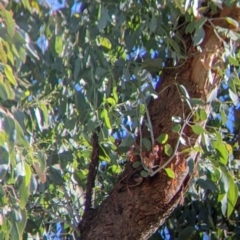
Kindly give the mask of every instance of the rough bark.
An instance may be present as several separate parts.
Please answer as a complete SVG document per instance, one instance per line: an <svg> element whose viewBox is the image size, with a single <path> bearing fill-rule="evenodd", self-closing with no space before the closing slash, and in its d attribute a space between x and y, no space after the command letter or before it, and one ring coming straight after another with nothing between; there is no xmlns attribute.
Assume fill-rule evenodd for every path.
<svg viewBox="0 0 240 240"><path fill-rule="evenodd" d="M160 225L164 223L166 219L183 198L183 196L189 185L192 177L186 163L191 156L197 165L197 154L191 153L185 153L175 157L169 166L175 171L175 179L170 179L163 170L154 176L146 178L139 184L132 188L128 187L129 183L141 169L133 169L131 161L128 163L125 169L111 193L102 203L97 209L91 210L87 216L80 225L81 239L142 239L146 239L154 233ZM191 110L178 92L175 82L176 83L183 85L187 90L191 98L197 98L206 101L213 89L219 86L221 79L218 74L217 70L211 70L215 63L220 61L220 56L223 49L223 45L222 40L215 33L211 25L208 23L205 27L205 38L201 45L203 51L200 53L194 48L190 46L188 54L190 56L185 63L180 63L179 67L165 68L162 73L161 77L162 81L158 84L156 89L159 95L157 99L151 101L148 108L154 132L154 138L158 137L162 133L167 133L169 137L169 143L173 149L178 141L179 135L172 132L172 116L186 117L191 111ZM192 131L190 127L184 128L184 137L189 146L180 145L178 151L196 144L199 139ZM239 8L229 8L225 7L220 13L219 17L230 16L239 21ZM214 21L214 25L219 25L224 27L228 27L227 22L223 19ZM143 126L143 137L149 137L149 133ZM161 164L169 158L163 154L161 157ZM209 74L212 74L212 83L209 82ZM209 110L209 104L201 107L203 107Z"/></svg>

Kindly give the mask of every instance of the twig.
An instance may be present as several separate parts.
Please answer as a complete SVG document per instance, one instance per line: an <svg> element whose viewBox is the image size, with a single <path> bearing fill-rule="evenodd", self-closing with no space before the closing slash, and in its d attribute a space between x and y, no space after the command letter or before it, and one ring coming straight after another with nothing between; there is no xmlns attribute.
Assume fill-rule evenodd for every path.
<svg viewBox="0 0 240 240"><path fill-rule="evenodd" d="M151 121L149 112L147 106L146 101L144 101L146 112L148 123L150 131L151 138L152 148L153 150L154 144L154 140L153 129Z"/></svg>

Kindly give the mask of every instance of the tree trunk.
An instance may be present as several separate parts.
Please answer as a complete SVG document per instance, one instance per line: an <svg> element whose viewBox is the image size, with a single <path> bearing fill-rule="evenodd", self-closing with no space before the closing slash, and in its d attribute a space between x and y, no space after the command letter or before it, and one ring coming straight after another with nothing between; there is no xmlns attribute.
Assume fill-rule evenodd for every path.
<svg viewBox="0 0 240 240"><path fill-rule="evenodd" d="M126 239L146 239L158 229L159 225L163 224L168 217L175 208L183 199L184 194L188 188L192 175L187 164L187 159L192 158L196 167L198 155L195 153L176 154L186 148L193 147L200 139L192 132L191 127L186 126L182 135L188 146L185 146L180 144L174 157L168 166L174 171L175 175L174 179L169 178L164 170L151 177L144 178L141 183L133 187L129 184L141 170L132 168L132 162L128 163L124 171L120 176L118 181L111 193L102 203L97 209L89 210L87 215L80 224L81 239L117 239L121 240ZM189 116L192 110L181 95L178 86L182 85L186 88L190 98L195 98L207 101L211 92L220 85L220 78L217 71L212 69L216 62L224 65L220 61L223 50L223 39L216 35L211 24L207 23L205 27L205 38L201 45L202 51L200 54L194 47L189 46L188 56L190 56L185 63L181 62L178 67L165 68L162 73L161 80L156 89L159 95L157 99L151 101L148 108L154 133L155 140L162 133L167 133L169 137L168 142L174 149L179 140L179 134L172 132L173 125L172 116L177 116L183 118ZM240 13L239 9L235 7L231 8L224 7L219 14L221 19L213 21L213 24L229 28L228 23L221 17L230 16L238 21ZM165 162L170 158L161 153L159 165ZM143 127L142 130L143 137L147 137L150 139L148 130ZM209 111L209 103L201 107ZM203 126L205 122L199 122Z"/></svg>

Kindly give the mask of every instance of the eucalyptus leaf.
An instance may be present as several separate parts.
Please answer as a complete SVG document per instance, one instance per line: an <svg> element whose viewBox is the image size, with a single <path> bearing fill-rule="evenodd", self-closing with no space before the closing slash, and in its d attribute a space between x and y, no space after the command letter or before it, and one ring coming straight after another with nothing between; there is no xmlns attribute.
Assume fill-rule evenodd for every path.
<svg viewBox="0 0 240 240"><path fill-rule="evenodd" d="M194 45L196 46L202 43L203 40L205 36L205 32L203 28L198 28L200 29L196 29L193 37Z"/></svg>
<svg viewBox="0 0 240 240"><path fill-rule="evenodd" d="M236 205L238 197L239 197L238 194L238 188L234 181L233 177L229 174L228 176L229 182L229 187L227 197L227 214L226 214L228 218L230 217Z"/></svg>
<svg viewBox="0 0 240 240"><path fill-rule="evenodd" d="M202 188L206 190L208 189L212 191L217 191L218 189L216 186L211 180L207 179L206 180L202 179L198 179L196 183Z"/></svg>
<svg viewBox="0 0 240 240"><path fill-rule="evenodd" d="M165 144L167 142L168 138L168 134L163 133L165 134L160 134L158 138L157 137L157 141L161 144Z"/></svg>
<svg viewBox="0 0 240 240"><path fill-rule="evenodd" d="M230 17L226 17L226 21L230 24L235 28L238 29L239 27L239 23L237 21Z"/></svg>
<svg viewBox="0 0 240 240"><path fill-rule="evenodd" d="M112 127L109 116L108 112L106 108L104 108L101 113L101 118L104 120L105 124L108 129L111 129Z"/></svg>
<svg viewBox="0 0 240 240"><path fill-rule="evenodd" d="M12 71L12 68L8 65L6 65L4 71L8 80L9 80L9 82L15 86L17 85L17 83Z"/></svg>
<svg viewBox="0 0 240 240"><path fill-rule="evenodd" d="M57 185L60 186L62 186L64 183L63 175L62 174L62 170L57 166L51 166L49 169L49 175L48 175L52 182Z"/></svg>
<svg viewBox="0 0 240 240"><path fill-rule="evenodd" d="M134 167L132 168L137 168L142 165L140 161L135 161L137 162L134 162L132 166Z"/></svg>
<svg viewBox="0 0 240 240"><path fill-rule="evenodd" d="M1 146L0 147L0 179L3 180L6 174L7 173L10 166L10 162L9 153L7 149L5 147Z"/></svg>
<svg viewBox="0 0 240 240"><path fill-rule="evenodd" d="M194 133L198 135L205 133L205 131L203 127L199 125L191 125L191 127Z"/></svg>
<svg viewBox="0 0 240 240"><path fill-rule="evenodd" d="M152 146L151 141L149 139L145 138L143 138L142 141L144 147L148 150L150 150Z"/></svg>
<svg viewBox="0 0 240 240"><path fill-rule="evenodd" d="M171 156L173 152L173 151L172 147L168 144L167 144L165 145L164 146L164 152L167 156Z"/></svg>
<svg viewBox="0 0 240 240"><path fill-rule="evenodd" d="M239 102L239 98L237 94L235 94L230 88L229 91L229 95L234 105L237 106Z"/></svg>
<svg viewBox="0 0 240 240"><path fill-rule="evenodd" d="M168 176L169 177L174 179L175 177L175 175L174 171L170 168L166 168L163 170L165 170Z"/></svg>
<svg viewBox="0 0 240 240"><path fill-rule="evenodd" d="M61 54L63 50L63 43L62 36L56 36L55 40L54 49L55 47L55 51L58 55L62 55Z"/></svg>
<svg viewBox="0 0 240 240"><path fill-rule="evenodd" d="M149 173L147 171L143 170L140 172L140 174L143 178L147 178L149 175Z"/></svg>
<svg viewBox="0 0 240 240"><path fill-rule="evenodd" d="M21 185L20 184L19 193L19 198L20 202L19 205L21 209L24 209L27 203L29 195L30 195L29 190L29 189L26 183L26 179L24 178Z"/></svg>

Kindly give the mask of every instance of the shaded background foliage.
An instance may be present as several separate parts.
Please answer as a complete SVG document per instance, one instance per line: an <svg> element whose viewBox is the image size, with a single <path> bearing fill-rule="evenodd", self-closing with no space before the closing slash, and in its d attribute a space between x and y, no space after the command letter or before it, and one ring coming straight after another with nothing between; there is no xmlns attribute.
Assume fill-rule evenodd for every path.
<svg viewBox="0 0 240 240"><path fill-rule="evenodd" d="M204 39L203 25L208 19L202 15L209 11L214 12L222 1L170 1L166 0L132 1L67 1L60 9L54 10L54 5L44 1L25 0L4 2L0 4L0 121L0 180L0 239L15 239L48 236L71 237L83 213L84 193L86 189L86 181L92 150L91 135L99 127L100 164L93 195L93 207L98 206L112 188L127 159L126 153L134 142L134 137L144 113L144 108L150 97L156 97L154 89L155 83L160 80L161 70L168 58L172 58L176 63L187 58L187 44L182 36L190 36L196 46ZM231 113L238 105L239 77L239 52L232 47L230 42L223 57L226 63L227 69L222 71L223 83L218 93L218 97L212 99L212 111L206 129L195 129L196 133L203 135L199 170L183 202L151 239L202 239L207 236L216 239L237 239L239 235L239 181L238 126L231 122ZM205 112L200 111L196 117L202 120L207 117ZM239 34L232 35L231 40L239 41ZM56 227L58 223L62 223L60 233ZM195 13L198 9L201 17L197 18ZM234 1L223 1L230 6ZM229 19L230 23L234 24L233 20Z"/></svg>

